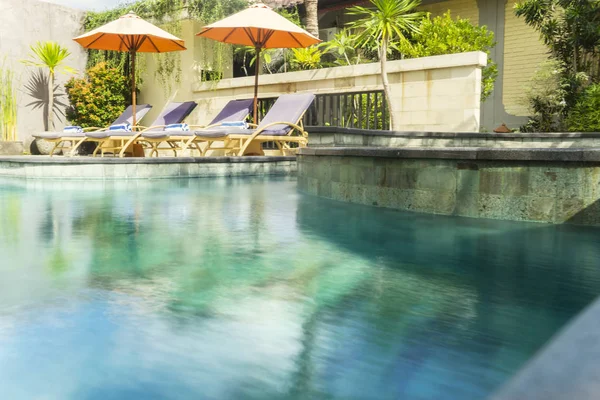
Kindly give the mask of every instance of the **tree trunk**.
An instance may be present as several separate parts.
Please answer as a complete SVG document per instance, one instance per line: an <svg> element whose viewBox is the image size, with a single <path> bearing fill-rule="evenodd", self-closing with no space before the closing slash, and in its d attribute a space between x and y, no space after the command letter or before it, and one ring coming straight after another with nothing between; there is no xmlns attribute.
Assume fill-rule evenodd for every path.
<svg viewBox="0 0 600 400"><path fill-rule="evenodd" d="M386 98L388 107L387 108L389 113L390 119L390 130L400 130L400 126L398 126L395 120L393 110L396 109L392 106L392 102L391 91L389 85L386 66L387 56L388 38L384 37L382 40L382 44L380 56L381 72L382 81L384 89L385 98Z"/></svg>
<svg viewBox="0 0 600 400"><path fill-rule="evenodd" d="M304 3L306 11L306 30L314 36L318 38L319 37L318 16L318 0L304 0Z"/></svg>
<svg viewBox="0 0 600 400"><path fill-rule="evenodd" d="M53 130L54 126L53 119L54 97L54 73L51 71L49 71L48 88L48 105L47 126L47 130L49 131Z"/></svg>

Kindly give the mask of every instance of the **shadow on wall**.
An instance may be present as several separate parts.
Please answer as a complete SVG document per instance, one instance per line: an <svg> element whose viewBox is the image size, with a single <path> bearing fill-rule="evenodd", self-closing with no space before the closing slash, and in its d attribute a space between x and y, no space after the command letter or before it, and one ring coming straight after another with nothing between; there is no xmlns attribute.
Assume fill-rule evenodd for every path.
<svg viewBox="0 0 600 400"><path fill-rule="evenodd" d="M32 74L29 80L24 87L24 92L34 99L25 106L34 110L42 109L44 125L44 130L48 131L48 108L49 104L48 81L49 77L40 69ZM65 113L64 111L68 105L65 101L66 94L59 91L60 85L56 85L54 88L54 115L60 123L65 119Z"/></svg>
<svg viewBox="0 0 600 400"><path fill-rule="evenodd" d="M597 200L588 206L583 209L583 200L579 199L571 199L569 204L565 204L565 207L570 206L572 210L582 209L564 222L567 223L581 225L589 225L596 226L600 225L600 200Z"/></svg>

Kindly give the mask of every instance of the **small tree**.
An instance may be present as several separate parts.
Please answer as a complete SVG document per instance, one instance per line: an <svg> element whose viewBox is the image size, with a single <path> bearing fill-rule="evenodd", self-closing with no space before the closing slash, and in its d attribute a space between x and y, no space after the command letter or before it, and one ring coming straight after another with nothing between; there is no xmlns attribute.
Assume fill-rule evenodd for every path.
<svg viewBox="0 0 600 400"><path fill-rule="evenodd" d="M68 50L57 43L50 41L38 42L34 45L30 46L32 53L29 60L24 60L23 63L30 66L41 68L47 68L49 73L48 86L48 114L46 123L48 131L54 128L53 118L54 110L54 85L56 72L75 72L74 69L63 64L65 60L70 54Z"/></svg>
<svg viewBox="0 0 600 400"><path fill-rule="evenodd" d="M552 57L560 62L564 68L561 78L568 87L565 101L569 110L575 103L582 87L588 78L593 82L600 82L600 2L585 0L525 0L515 5L515 15L523 18L525 22L539 32L541 38L548 47Z"/></svg>
<svg viewBox="0 0 600 400"><path fill-rule="evenodd" d="M361 47L369 47L374 41L377 47L381 68L381 76L385 95L390 111L390 125L393 130L399 130L400 127L395 120L393 110L398 109L393 104L386 68L387 56L391 49L390 44L397 48L395 41L409 43L405 35L418 32L420 22L426 14L422 12L414 12L415 8L420 5L420 0L369 0L375 8L367 8L360 6L351 7L348 11L349 14L359 16L358 20L349 24L350 28L356 29L358 33L357 40Z"/></svg>
<svg viewBox="0 0 600 400"><path fill-rule="evenodd" d="M100 63L88 70L85 79L70 79L65 86L71 106L67 110L67 118L75 125L86 127L100 127L107 126L119 116L125 110L127 86L125 78L118 68L109 68L106 63Z"/></svg>

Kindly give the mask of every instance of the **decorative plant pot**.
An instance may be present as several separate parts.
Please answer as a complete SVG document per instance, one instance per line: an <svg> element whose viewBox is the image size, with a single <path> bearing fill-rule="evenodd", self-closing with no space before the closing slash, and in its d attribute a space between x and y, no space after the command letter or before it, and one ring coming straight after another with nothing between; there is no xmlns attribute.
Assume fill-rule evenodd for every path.
<svg viewBox="0 0 600 400"><path fill-rule="evenodd" d="M54 144L50 142L43 139L34 138L30 146L30 153L33 155L49 155L51 150L54 146ZM61 151L59 151L54 154L61 154Z"/></svg>
<svg viewBox="0 0 600 400"><path fill-rule="evenodd" d="M22 155L24 151L24 147L23 142L17 141L0 141L0 156Z"/></svg>

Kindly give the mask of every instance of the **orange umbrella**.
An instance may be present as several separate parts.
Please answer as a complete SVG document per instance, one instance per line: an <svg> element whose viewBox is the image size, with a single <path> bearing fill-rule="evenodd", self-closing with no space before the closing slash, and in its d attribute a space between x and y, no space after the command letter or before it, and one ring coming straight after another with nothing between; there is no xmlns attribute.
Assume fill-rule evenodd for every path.
<svg viewBox="0 0 600 400"><path fill-rule="evenodd" d="M131 53L132 89L133 125L136 126L136 101L135 78L135 64L137 52L148 52L157 53L187 50L184 46L184 41L169 33L144 20L131 11L127 14L115 20L73 39L87 49L125 51Z"/></svg>
<svg viewBox="0 0 600 400"><path fill-rule="evenodd" d="M265 48L304 48L320 42L320 40L309 33L275 12L270 7L259 3L231 16L204 27L197 35L226 43L251 46L256 48L256 65L254 99L254 123L257 123L257 108L258 80L260 60L260 51Z"/></svg>

